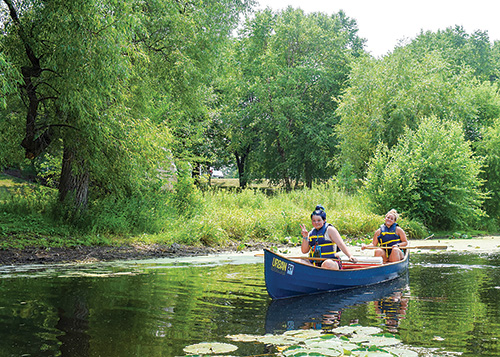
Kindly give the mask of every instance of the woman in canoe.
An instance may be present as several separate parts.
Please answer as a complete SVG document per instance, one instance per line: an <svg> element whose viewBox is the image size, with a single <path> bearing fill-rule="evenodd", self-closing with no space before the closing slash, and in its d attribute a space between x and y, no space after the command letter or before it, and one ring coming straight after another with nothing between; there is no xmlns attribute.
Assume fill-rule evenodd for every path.
<svg viewBox="0 0 500 357"><path fill-rule="evenodd" d="M404 258L404 253L400 248L408 245L407 237L404 231L396 222L399 216L396 210L392 209L385 215L385 222L375 233L372 241L373 242L366 246L364 244L361 248L363 251L367 247L382 247L375 250L374 256L375 255L383 258L384 263L400 261ZM391 249L384 249L382 248L390 248Z"/></svg>
<svg viewBox="0 0 500 357"><path fill-rule="evenodd" d="M309 257L322 258L332 258L319 261L301 260L304 262L317 265L327 269L338 270L342 269L341 261L336 254L337 246L346 254L350 261L355 262L357 261L350 252L336 228L332 225L326 222L326 212L322 206L318 205L311 215L311 221L314 228L309 232L304 224L301 224L302 234L303 238L301 246L301 250L304 254L309 252Z"/></svg>

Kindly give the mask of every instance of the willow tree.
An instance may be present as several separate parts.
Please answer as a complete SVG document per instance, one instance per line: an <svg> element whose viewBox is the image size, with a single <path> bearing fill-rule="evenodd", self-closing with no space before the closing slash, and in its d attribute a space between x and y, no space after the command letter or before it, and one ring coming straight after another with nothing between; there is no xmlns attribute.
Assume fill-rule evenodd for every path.
<svg viewBox="0 0 500 357"><path fill-rule="evenodd" d="M124 105L131 71L131 64L136 53L131 43L135 19L131 4L124 2L107 2L88 0L75 2L59 1L18 1L4 0L5 20L2 47L4 53L15 66L20 69L21 83L19 97L24 105L16 107L15 98L9 103L11 111L25 112L24 136L21 143L27 159L33 159L50 150L61 153L62 169L59 184L59 196L61 201L71 197L77 209L86 208L91 172L102 172L96 176L104 177L102 173L117 164L105 165L114 158L127 156L127 139L122 128L127 125L128 112Z"/></svg>
<svg viewBox="0 0 500 357"><path fill-rule="evenodd" d="M19 70L21 84L18 96L7 99L7 110L15 115L17 128L24 120L21 143L27 158L32 160L49 152L60 158L62 167L59 183L59 197L61 201L72 199L77 210L87 207L90 189L97 193L130 196L146 189L154 189L160 184L156 170L163 165L170 165L171 153L188 156L185 151L194 151L192 143L202 130L196 119L206 117L207 100L210 96L210 69L216 56L218 45L236 25L241 11L249 7L249 1L144 1L85 0L73 2L62 0L4 0L4 35L1 40L2 51L8 61Z"/></svg>

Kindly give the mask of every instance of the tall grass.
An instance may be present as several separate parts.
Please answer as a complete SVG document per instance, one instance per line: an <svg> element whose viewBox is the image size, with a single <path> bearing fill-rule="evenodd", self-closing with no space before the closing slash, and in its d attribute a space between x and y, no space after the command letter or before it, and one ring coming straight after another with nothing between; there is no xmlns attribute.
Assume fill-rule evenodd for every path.
<svg viewBox="0 0 500 357"><path fill-rule="evenodd" d="M342 236L350 238L370 238L383 221L384 216L375 214L370 212L370 203L366 197L359 195L349 195L339 190L333 184L324 184L314 188L294 191L289 193L279 192L272 196L268 196L258 191L248 190L241 192L212 191L204 193L203 205L188 225L200 230L189 235L195 241L199 240L208 245L222 245L230 241L235 241L243 243L251 243L257 241L269 241L276 242L280 241L285 237L300 237L300 223L310 227L310 215L318 203L325 207L327 214L327 221L331 223L338 229ZM410 238L423 238L427 233L426 229L420 224L403 218L400 223L403 228L410 227L409 234Z"/></svg>
<svg viewBox="0 0 500 357"><path fill-rule="evenodd" d="M213 190L200 191L189 182L183 182L172 192L157 192L146 195L126 198L106 197L91 200L88 211L77 218L65 215L67 208L57 202L56 192L42 188L27 188L11 190L9 196L0 201L0 210L9 215L10 229L0 228L0 247L12 245L13 237L24 237L22 245L42 246L86 244L126 244L137 243L180 244L196 246L224 246L267 242L278 243L286 238L300 240L300 223L310 227L310 214L318 203L325 207L328 221L336 227L343 237L369 239L383 221L383 212L379 215L371 212L371 204L367 198L359 194L349 195L339 190L332 184L326 184L287 193L279 191L270 196L259 191L249 190L237 191ZM414 221L402 218L400 224L407 232L410 238L422 238L428 234L424 226ZM25 221L33 222L26 226Z"/></svg>

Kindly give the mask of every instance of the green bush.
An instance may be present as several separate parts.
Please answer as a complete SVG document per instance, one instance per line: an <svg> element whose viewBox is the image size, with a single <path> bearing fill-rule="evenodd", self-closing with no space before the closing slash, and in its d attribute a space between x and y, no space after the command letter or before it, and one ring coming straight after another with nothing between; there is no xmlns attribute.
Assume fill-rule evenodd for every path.
<svg viewBox="0 0 500 357"><path fill-rule="evenodd" d="M489 199L485 200L484 207L489 216L498 222L500 222L500 119L497 119L492 126L483 131L483 140L477 142L477 152L485 158L484 169L480 176L485 180L485 191L489 194Z"/></svg>
<svg viewBox="0 0 500 357"><path fill-rule="evenodd" d="M180 215L193 215L199 207L200 203L199 199L200 197L199 189L195 185L193 177L191 177L191 170L188 164L184 163L179 163L177 167L178 169L177 182L174 183L174 193L171 202L172 206L175 207Z"/></svg>
<svg viewBox="0 0 500 357"><path fill-rule="evenodd" d="M469 143L464 140L462 128L459 124L439 120L435 118L423 120L417 131L407 130L402 138L390 151L381 144L378 148L376 154L370 163L365 188L378 213L382 214L393 208L405 213L408 217L424 223L428 227L444 229L460 227L475 223L485 213L480 209L485 196L480 190L482 181L479 176L482 161L473 157Z"/></svg>

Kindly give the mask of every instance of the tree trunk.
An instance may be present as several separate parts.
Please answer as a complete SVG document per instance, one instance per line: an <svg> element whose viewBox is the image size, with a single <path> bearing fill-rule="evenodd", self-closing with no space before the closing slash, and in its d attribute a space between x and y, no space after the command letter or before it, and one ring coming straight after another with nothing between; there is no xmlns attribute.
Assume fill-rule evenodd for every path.
<svg viewBox="0 0 500 357"><path fill-rule="evenodd" d="M74 200L75 211L84 211L87 207L88 199L89 177L89 173L86 160L78 157L78 153L76 147L72 146L68 146L65 142L64 147L62 168L59 186L59 199L61 203L66 200L68 196Z"/></svg>
<svg viewBox="0 0 500 357"><path fill-rule="evenodd" d="M17 28L20 39L23 44L29 65L24 66L21 68L24 84L20 86L22 94L26 95L27 101L27 111L25 132L25 136L20 145L25 149L25 157L31 160L39 156L50 144L52 140L52 131L50 127L45 130L41 133L37 128L37 119L39 106L42 101L50 98L40 98L37 92L37 82L43 71L40 62L41 56L37 57L30 43L29 38L25 33L19 19L16 8L11 0L3 0L8 7L10 16Z"/></svg>
<svg viewBox="0 0 500 357"><path fill-rule="evenodd" d="M304 169L306 187L310 189L312 188L313 177L312 176L311 172L310 163L308 162L306 162L305 167L305 171Z"/></svg>
<svg viewBox="0 0 500 357"><path fill-rule="evenodd" d="M245 164L249 149L248 149L241 155L240 155L236 152L234 153L236 160L238 170L239 184L240 188L245 189L248 183L246 178L245 169Z"/></svg>

